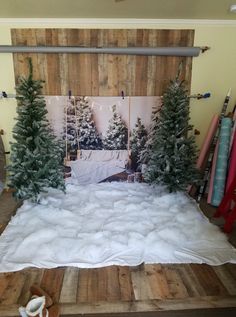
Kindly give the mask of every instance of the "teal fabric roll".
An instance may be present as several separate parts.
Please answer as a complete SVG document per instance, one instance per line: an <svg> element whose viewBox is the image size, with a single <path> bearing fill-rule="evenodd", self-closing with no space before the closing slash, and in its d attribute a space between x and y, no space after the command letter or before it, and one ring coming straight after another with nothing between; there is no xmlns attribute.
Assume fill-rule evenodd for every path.
<svg viewBox="0 0 236 317"><path fill-rule="evenodd" d="M224 195L224 193L226 178L228 159L230 140L231 134L232 120L229 118L223 118L222 120L219 139L219 146L217 159L216 164L215 176L214 181L213 189L212 202L211 202L213 206L219 206L220 203Z"/></svg>

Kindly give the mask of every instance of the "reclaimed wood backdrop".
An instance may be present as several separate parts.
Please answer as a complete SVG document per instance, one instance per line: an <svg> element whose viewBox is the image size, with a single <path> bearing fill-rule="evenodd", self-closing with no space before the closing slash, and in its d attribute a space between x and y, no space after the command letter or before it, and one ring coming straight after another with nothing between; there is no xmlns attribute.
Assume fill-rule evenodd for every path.
<svg viewBox="0 0 236 317"><path fill-rule="evenodd" d="M190 87L192 59L191 57L142 56L99 54L41 54L13 53L16 84L19 76L26 76L28 71L26 57L30 56L33 62L35 79L41 79L45 81L43 93L46 95L67 95L70 89L74 95L103 96L120 96L122 89L126 95L133 96L144 96L161 95L169 82L169 80L175 78L179 64L183 61L182 79L186 80L188 87ZM110 47L148 46L153 47L159 46L161 47L172 46L193 46L194 30L165 30L143 29L11 29L12 45L65 46Z"/></svg>

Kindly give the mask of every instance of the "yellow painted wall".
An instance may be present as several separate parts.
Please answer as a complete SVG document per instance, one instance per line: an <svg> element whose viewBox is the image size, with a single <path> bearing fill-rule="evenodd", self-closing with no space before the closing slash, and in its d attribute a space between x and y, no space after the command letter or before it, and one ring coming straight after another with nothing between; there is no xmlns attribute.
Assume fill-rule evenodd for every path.
<svg viewBox="0 0 236 317"><path fill-rule="evenodd" d="M195 46L211 46L210 50L193 59L191 94L198 93L211 92L211 98L204 100L191 100L191 120L194 125L201 133L197 138L197 145L201 146L209 125L212 115L220 112L225 96L229 88L232 87L232 97L230 103L230 109L232 109L236 101L236 23L231 25L214 25L208 24L204 25L184 24L154 24L150 25L140 24L124 25L100 24L85 24L87 25L77 24L66 25L60 24L50 25L23 23L8 24L0 22L0 44L11 45L10 28L49 27L100 28L168 28L184 28L195 29ZM14 120L16 107L16 102L12 99L5 100L0 99L0 129L3 129L5 133L3 137L6 149L9 150L9 143L12 139L11 131L14 124ZM0 54L0 91L5 91L9 93L14 93L14 75L12 54Z"/></svg>

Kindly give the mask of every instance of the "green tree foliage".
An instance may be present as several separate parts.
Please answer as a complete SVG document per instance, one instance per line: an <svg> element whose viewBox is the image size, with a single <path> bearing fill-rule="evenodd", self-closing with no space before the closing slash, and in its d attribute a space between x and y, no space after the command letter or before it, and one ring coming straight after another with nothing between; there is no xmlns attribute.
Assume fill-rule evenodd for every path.
<svg viewBox="0 0 236 317"><path fill-rule="evenodd" d="M11 162L8 168L9 172L9 187L16 189L14 195L20 199L30 199L35 202L38 202L40 192L45 191L45 189L51 187L60 189L64 191L65 188L63 176L63 151L60 144L53 134L46 116L47 114L45 100L41 95L42 85L42 81L33 79L32 61L29 58L29 74L27 78L21 78L16 89L18 102L16 123L13 129L13 135L15 142L11 143Z"/></svg>
<svg viewBox="0 0 236 317"><path fill-rule="evenodd" d="M183 191L186 190L187 186L196 182L198 178L198 173L196 167L197 149L196 151L195 139L193 135L189 135L189 131L193 129L189 122L189 99L182 82L177 79L171 82L166 92L163 97L163 104L155 135L153 141L151 157L145 174L145 178L148 182L166 185L170 192L174 192L179 190Z"/></svg>

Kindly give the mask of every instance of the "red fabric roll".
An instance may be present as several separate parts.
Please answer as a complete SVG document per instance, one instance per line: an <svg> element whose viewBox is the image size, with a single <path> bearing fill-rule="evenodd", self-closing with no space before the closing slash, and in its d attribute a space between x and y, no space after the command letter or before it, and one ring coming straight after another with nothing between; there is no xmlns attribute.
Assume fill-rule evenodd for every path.
<svg viewBox="0 0 236 317"><path fill-rule="evenodd" d="M218 127L219 119L219 115L214 115L212 119L205 139L198 158L197 163L197 168L201 170L204 165L206 159L207 153L208 153L213 139L215 134Z"/></svg>
<svg viewBox="0 0 236 317"><path fill-rule="evenodd" d="M236 174L236 133L234 133L234 137L231 152L231 154L229 166L228 175L226 187L226 192L229 188L229 187L233 181L234 178Z"/></svg>

